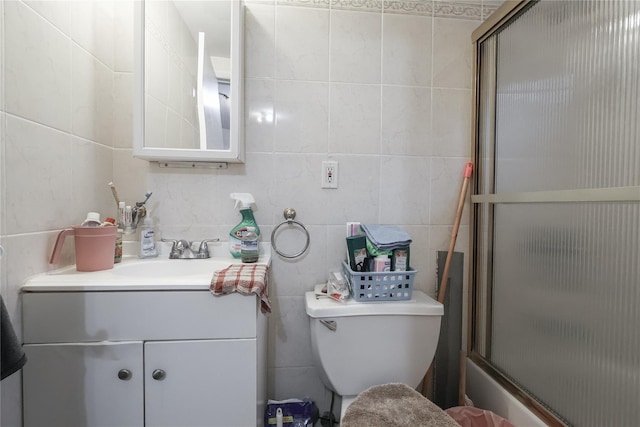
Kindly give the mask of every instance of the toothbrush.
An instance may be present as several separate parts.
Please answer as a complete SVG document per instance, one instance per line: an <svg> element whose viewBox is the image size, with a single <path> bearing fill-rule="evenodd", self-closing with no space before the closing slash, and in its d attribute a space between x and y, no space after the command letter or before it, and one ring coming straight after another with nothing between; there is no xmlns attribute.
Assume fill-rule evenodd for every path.
<svg viewBox="0 0 640 427"><path fill-rule="evenodd" d="M115 186L113 183L114 182L109 182L108 184L111 189L113 196L115 200L116 206L118 207L120 202Z"/></svg>
<svg viewBox="0 0 640 427"><path fill-rule="evenodd" d="M148 200L152 194L150 191L145 194L145 200L142 202L136 202L136 206L143 206Z"/></svg>

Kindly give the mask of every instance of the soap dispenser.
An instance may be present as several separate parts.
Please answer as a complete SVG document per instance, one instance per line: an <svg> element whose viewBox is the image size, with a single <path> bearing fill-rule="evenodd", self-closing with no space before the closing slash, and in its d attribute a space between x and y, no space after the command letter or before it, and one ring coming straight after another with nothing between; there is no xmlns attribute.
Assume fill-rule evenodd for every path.
<svg viewBox="0 0 640 427"><path fill-rule="evenodd" d="M155 239L155 233L153 221L150 217L146 217L143 222L143 226L141 227L140 238L140 249L139 258L150 258L158 256L158 251Z"/></svg>

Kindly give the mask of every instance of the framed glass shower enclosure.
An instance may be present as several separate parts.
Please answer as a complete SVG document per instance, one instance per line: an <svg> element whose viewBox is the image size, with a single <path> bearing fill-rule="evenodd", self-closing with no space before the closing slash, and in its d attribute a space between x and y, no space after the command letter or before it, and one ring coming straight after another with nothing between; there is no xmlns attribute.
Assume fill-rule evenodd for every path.
<svg viewBox="0 0 640 427"><path fill-rule="evenodd" d="M601 426L636 425L640 415L640 334L636 333L640 318L640 1L508 1L472 35L475 48L474 159L477 172L472 194L473 214L473 258L469 345L471 358L551 425Z"/></svg>

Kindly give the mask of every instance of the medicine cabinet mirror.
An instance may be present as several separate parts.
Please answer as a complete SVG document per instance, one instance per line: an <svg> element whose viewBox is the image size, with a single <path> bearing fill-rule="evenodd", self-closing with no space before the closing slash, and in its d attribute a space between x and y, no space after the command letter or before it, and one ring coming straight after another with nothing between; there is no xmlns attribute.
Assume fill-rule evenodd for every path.
<svg viewBox="0 0 640 427"><path fill-rule="evenodd" d="M171 162L244 162L242 90L243 86L242 59L243 9L242 2L235 0L200 1L172 0L135 1L135 46L134 157L167 164Z"/></svg>

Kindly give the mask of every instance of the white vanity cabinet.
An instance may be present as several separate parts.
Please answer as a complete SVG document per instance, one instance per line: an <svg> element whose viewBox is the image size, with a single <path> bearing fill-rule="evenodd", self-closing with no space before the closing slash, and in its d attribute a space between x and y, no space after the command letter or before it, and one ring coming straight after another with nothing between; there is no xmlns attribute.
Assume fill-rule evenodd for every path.
<svg viewBox="0 0 640 427"><path fill-rule="evenodd" d="M23 292L23 335L28 361L23 370L24 426L147 426L218 426L222 427L262 425L266 392L266 318L260 311L257 297L235 294L217 297L206 290L175 291Z"/></svg>

